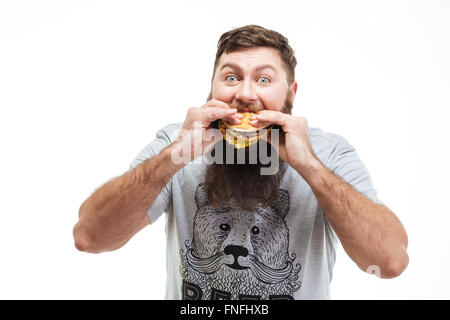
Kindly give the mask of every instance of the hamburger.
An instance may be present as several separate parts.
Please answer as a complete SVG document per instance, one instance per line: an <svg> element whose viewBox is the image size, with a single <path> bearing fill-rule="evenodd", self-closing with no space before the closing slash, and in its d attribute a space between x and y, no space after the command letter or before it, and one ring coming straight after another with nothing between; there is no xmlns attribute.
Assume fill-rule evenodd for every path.
<svg viewBox="0 0 450 320"><path fill-rule="evenodd" d="M271 129L273 125L270 124L258 127L255 127L250 124L250 118L257 114L253 112L238 112L245 117L242 119L240 124L234 125L228 123L219 119L218 126L225 140L230 144L239 149L247 147L256 143L261 138L267 136Z"/></svg>

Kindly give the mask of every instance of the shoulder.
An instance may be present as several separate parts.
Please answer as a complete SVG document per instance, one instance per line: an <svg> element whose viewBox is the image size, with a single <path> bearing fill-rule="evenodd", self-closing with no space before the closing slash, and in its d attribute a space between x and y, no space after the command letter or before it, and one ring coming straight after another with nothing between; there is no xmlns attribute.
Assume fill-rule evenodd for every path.
<svg viewBox="0 0 450 320"><path fill-rule="evenodd" d="M143 148L139 153L129 167L132 169L143 162L147 159L154 156L160 152L161 150L174 142L178 135L182 125L181 123L173 123L167 125L156 132L156 137Z"/></svg>
<svg viewBox="0 0 450 320"><path fill-rule="evenodd" d="M326 132L319 128L313 127L309 127L309 134L312 147L315 153L320 159L323 163L328 163L330 158L331 157L338 152L345 150L352 150L354 149L347 140L347 139L342 136L335 133Z"/></svg>
<svg viewBox="0 0 450 320"><path fill-rule="evenodd" d="M312 142L314 141L315 143L326 146L330 146L341 143L348 143L346 139L342 136L335 133L327 132L323 131L321 128L313 127L309 127L309 133L311 141Z"/></svg>
<svg viewBox="0 0 450 320"><path fill-rule="evenodd" d="M156 134L157 138L163 139L170 143L171 143L177 138L182 127L182 123L171 123L162 128L158 130Z"/></svg>

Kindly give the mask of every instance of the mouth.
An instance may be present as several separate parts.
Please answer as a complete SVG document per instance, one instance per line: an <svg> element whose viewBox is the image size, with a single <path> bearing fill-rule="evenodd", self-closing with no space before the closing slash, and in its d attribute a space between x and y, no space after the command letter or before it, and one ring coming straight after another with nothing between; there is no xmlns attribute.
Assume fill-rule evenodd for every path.
<svg viewBox="0 0 450 320"><path fill-rule="evenodd" d="M260 105L250 105L244 106L238 103L232 103L228 104L233 108L235 108L239 111L237 112L251 112L255 113L259 111L264 110L264 107Z"/></svg>
<svg viewBox="0 0 450 320"><path fill-rule="evenodd" d="M265 126L259 127L255 127L250 124L250 118L256 113L250 112L243 112L241 113L244 117L239 125L232 125L224 121L220 120L218 126L225 140L230 144L239 149L247 147L254 144L259 141L260 138L266 137L272 128L271 124Z"/></svg>

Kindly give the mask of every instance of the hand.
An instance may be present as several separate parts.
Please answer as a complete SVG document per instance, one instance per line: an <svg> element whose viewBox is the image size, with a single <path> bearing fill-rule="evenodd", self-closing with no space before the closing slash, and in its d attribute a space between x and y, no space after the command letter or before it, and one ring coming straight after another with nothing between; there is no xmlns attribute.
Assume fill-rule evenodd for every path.
<svg viewBox="0 0 450 320"><path fill-rule="evenodd" d="M308 170L317 160L310 143L307 120L302 117L297 117L277 111L267 110L262 110L255 115L250 123L254 126L259 126L269 124L277 124L281 126L282 131L279 136L279 142L277 150L280 158L299 171ZM271 143L271 135L270 134L267 139Z"/></svg>
<svg viewBox="0 0 450 320"><path fill-rule="evenodd" d="M223 138L220 131L211 128L211 123L218 119L222 119L232 124L239 124L243 116L237 113L237 108L232 108L226 103L215 99L211 99L206 104L201 107L191 107L188 111L179 136L175 142L176 146L172 155L172 160L176 162L180 160L179 156L187 163L204 154L219 140Z"/></svg>

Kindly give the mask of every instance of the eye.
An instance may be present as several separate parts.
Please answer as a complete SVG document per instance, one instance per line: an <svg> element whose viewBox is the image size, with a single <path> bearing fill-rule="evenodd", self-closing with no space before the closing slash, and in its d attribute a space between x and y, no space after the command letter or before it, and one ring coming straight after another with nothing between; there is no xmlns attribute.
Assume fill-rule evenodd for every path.
<svg viewBox="0 0 450 320"><path fill-rule="evenodd" d="M258 77L258 82L263 83L268 83L271 81L266 77L260 77L259 79Z"/></svg>
<svg viewBox="0 0 450 320"><path fill-rule="evenodd" d="M258 227L255 226L251 228L251 230L252 234L256 235L259 234L260 231Z"/></svg>
<svg viewBox="0 0 450 320"><path fill-rule="evenodd" d="M226 78L227 81L236 81L239 79L234 75L228 75Z"/></svg>
<svg viewBox="0 0 450 320"><path fill-rule="evenodd" d="M230 226L228 224L224 223L225 224L222 224L218 227L223 231L228 231L230 230Z"/></svg>

